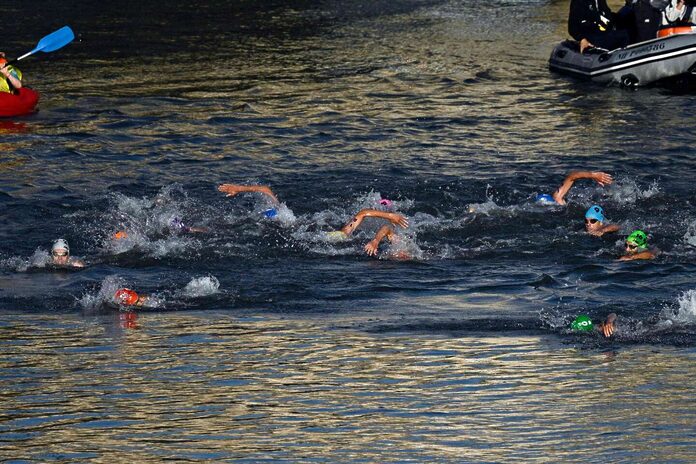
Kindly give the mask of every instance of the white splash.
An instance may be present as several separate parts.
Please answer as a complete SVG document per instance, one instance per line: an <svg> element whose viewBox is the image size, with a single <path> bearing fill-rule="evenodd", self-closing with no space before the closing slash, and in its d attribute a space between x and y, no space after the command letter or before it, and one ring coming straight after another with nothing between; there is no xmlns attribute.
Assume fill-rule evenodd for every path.
<svg viewBox="0 0 696 464"><path fill-rule="evenodd" d="M183 290L183 295L189 297L202 297L218 293L220 285L219 279L211 275L202 277L194 278L189 282Z"/></svg>
<svg viewBox="0 0 696 464"><path fill-rule="evenodd" d="M689 290L681 294L677 299L677 305L663 309L662 318L666 321L683 324L691 324L696 323L696 290Z"/></svg>
<svg viewBox="0 0 696 464"><path fill-rule="evenodd" d="M607 193L611 199L619 203L625 204L627 203L632 204L639 200L650 198L660 193L660 187L656 180L646 189L642 190L636 181L631 179L622 179L613 184L607 189Z"/></svg>

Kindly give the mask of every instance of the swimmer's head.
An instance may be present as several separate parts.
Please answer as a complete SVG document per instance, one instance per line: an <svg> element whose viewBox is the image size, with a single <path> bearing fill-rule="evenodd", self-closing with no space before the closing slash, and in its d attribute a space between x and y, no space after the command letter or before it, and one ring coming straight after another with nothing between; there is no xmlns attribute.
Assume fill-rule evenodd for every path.
<svg viewBox="0 0 696 464"><path fill-rule="evenodd" d="M392 201L388 199L382 198L379 202L380 205L383 206L387 207L391 207L393 206L393 202Z"/></svg>
<svg viewBox="0 0 696 464"><path fill-rule="evenodd" d="M277 216L278 212L275 208L269 208L263 212L263 215L267 218L273 218Z"/></svg>
<svg viewBox="0 0 696 464"><path fill-rule="evenodd" d="M590 318L586 315L579 315L571 324L571 329L575 331L589 331L593 329L593 324Z"/></svg>
<svg viewBox="0 0 696 464"><path fill-rule="evenodd" d="M626 250L630 253L637 253L643 251L647 249L647 236L644 231L639 230L635 230L627 237L626 242Z"/></svg>
<svg viewBox="0 0 696 464"><path fill-rule="evenodd" d="M176 229L181 230L185 228L184 222L180 219L178 217L174 216L170 222L169 220L169 225L172 229Z"/></svg>
<svg viewBox="0 0 696 464"><path fill-rule="evenodd" d="M585 215L585 226L588 231L591 231L600 227L605 220L605 217L603 213L603 209L597 205L592 205L587 211Z"/></svg>
<svg viewBox="0 0 696 464"><path fill-rule="evenodd" d="M128 235L126 231L120 230L113 234L113 239L116 240L122 240L128 238Z"/></svg>
<svg viewBox="0 0 696 464"><path fill-rule="evenodd" d="M51 253L52 257L60 259L61 258L66 259L69 257L70 249L68 244L65 239L60 238L55 240L53 244L51 249Z"/></svg>
<svg viewBox="0 0 696 464"><path fill-rule="evenodd" d="M138 294L134 291L130 289L126 288L121 288L116 291L114 295L114 300L117 304L130 306L136 304L139 298Z"/></svg>
<svg viewBox="0 0 696 464"><path fill-rule="evenodd" d="M348 238L347 234L340 230L336 231L327 232L326 235L327 240L334 242L344 241Z"/></svg>
<svg viewBox="0 0 696 464"><path fill-rule="evenodd" d="M555 200L551 195L547 194L538 194L535 198L535 202L539 204L546 205L554 205L558 203Z"/></svg>

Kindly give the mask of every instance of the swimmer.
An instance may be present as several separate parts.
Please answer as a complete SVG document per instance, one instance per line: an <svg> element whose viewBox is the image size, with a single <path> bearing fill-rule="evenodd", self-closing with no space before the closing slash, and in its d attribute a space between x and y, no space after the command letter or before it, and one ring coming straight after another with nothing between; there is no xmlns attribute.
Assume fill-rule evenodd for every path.
<svg viewBox="0 0 696 464"><path fill-rule="evenodd" d="M223 184L218 186L218 190L226 194L227 197L232 197L244 192L252 192L261 193L269 198L272 202L272 206L263 211L264 217L271 219L276 217L278 215L278 211L277 207L280 203L278 199L269 186L255 185L224 184Z"/></svg>
<svg viewBox="0 0 696 464"><path fill-rule="evenodd" d="M368 256L377 256L379 250L379 246L382 240L386 238L392 243L396 243L399 241L399 237L390 225L383 225L375 236L369 243L365 245L364 249ZM394 253L393 258L400 260L409 260L413 257L407 252L403 250Z"/></svg>
<svg viewBox="0 0 696 464"><path fill-rule="evenodd" d="M222 184L218 186L218 190L226 194L226 196L231 197L235 196L240 193L247 192L254 192L261 193L267 196L271 199L274 204L278 204L280 203L277 197L272 191L270 187L261 185L249 185L227 184Z"/></svg>
<svg viewBox="0 0 696 464"><path fill-rule="evenodd" d="M616 313L612 313L607 316L606 320L596 325L594 325L589 317L585 315L578 316L571 324L571 329L574 331L588 331L597 330L606 338L610 337L615 331L614 323L617 318Z"/></svg>
<svg viewBox="0 0 696 464"><path fill-rule="evenodd" d="M54 241L51 250L51 257L53 266L82 268L86 266L83 260L70 256L70 249L66 240L61 238Z"/></svg>
<svg viewBox="0 0 696 464"><path fill-rule="evenodd" d="M147 306L149 296L145 295L140 295L133 290L126 288L120 288L114 293L113 301L116 305L126 307L140 307Z"/></svg>
<svg viewBox="0 0 696 464"><path fill-rule="evenodd" d="M208 229L203 227L191 227L184 224L182 220L178 217L173 217L169 224L170 229L176 232L183 233L203 233L208 232Z"/></svg>
<svg viewBox="0 0 696 464"><path fill-rule="evenodd" d="M562 184L552 195L546 194L537 195L536 200L538 203L545 204L551 204L566 205L565 196L577 180L584 179L592 179L602 186L610 185L613 181L612 175L602 172L578 171L573 171L567 176Z"/></svg>
<svg viewBox="0 0 696 464"><path fill-rule="evenodd" d="M592 205L585 214L585 228L588 234L595 236L601 236L605 234L619 231L619 226L614 224L605 224L606 220L603 210L599 205Z"/></svg>
<svg viewBox="0 0 696 464"><path fill-rule="evenodd" d="M630 260L647 260L654 259L656 256L655 252L648 249L647 236L642 230L635 230L626 238L626 254L620 257L619 260L625 261Z"/></svg>
<svg viewBox="0 0 696 464"><path fill-rule="evenodd" d="M370 217L376 217L388 220L394 225L407 228L409 224L407 218L400 214L370 209L364 209L359 212L343 227L337 231L328 232L327 237L335 241L346 240L360 225L365 218Z"/></svg>

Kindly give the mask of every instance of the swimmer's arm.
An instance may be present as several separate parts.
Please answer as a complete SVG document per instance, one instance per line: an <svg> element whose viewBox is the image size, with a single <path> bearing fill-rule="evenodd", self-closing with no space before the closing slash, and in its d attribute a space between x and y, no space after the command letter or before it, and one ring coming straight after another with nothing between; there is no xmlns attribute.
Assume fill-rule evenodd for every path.
<svg viewBox="0 0 696 464"><path fill-rule="evenodd" d="M71 266L81 268L87 267L84 261L80 259L76 258L72 258L70 262Z"/></svg>
<svg viewBox="0 0 696 464"><path fill-rule="evenodd" d="M257 185L249 185L227 184L221 184L217 189L231 197L244 192L254 192L261 193L270 197L275 203L279 203L279 201L269 186Z"/></svg>
<svg viewBox="0 0 696 464"><path fill-rule="evenodd" d="M609 224L601 229L601 234L599 235L603 235L607 233L612 233L617 232L621 229L618 225L614 224Z"/></svg>
<svg viewBox="0 0 696 464"><path fill-rule="evenodd" d="M582 179L592 179L603 186L611 184L613 181L612 175L602 172L578 171L574 171L567 176L561 186L554 192L553 197L558 204L565 205L566 203L564 199L565 196L573 185L575 181Z"/></svg>
<svg viewBox="0 0 696 464"><path fill-rule="evenodd" d="M391 222L391 223L405 228L408 227L408 221L404 216L397 213L392 213L371 209L363 209L345 226L340 230L347 235L349 235L357 229L365 217L377 217L385 219Z"/></svg>
<svg viewBox="0 0 696 464"><path fill-rule="evenodd" d="M652 252L648 250L631 255L625 255L620 257L619 260L623 261L634 260L647 260L654 259L656 255Z"/></svg>
<svg viewBox="0 0 696 464"><path fill-rule="evenodd" d="M369 243L365 245L364 249L366 253L370 256L376 256L378 252L379 246L382 240L386 237L390 241L392 241L394 236L394 231L391 226L387 225L383 225L380 229L375 236Z"/></svg>

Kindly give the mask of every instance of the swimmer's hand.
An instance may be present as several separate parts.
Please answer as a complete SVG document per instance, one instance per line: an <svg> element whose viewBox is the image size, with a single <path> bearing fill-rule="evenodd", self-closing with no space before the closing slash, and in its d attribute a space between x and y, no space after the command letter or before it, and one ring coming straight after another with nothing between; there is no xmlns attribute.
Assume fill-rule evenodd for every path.
<svg viewBox="0 0 696 464"><path fill-rule="evenodd" d="M389 215L388 219L391 223L395 225L400 226L403 228L408 228L409 224L408 219L404 216L400 214L396 213L389 213Z"/></svg>
<svg viewBox="0 0 696 464"><path fill-rule="evenodd" d="M605 321L601 324L600 329L603 335L607 338L613 335L615 330L614 323L617 317L615 313L610 313L607 317Z"/></svg>
<svg viewBox="0 0 696 464"><path fill-rule="evenodd" d="M377 239L374 239L365 245L364 249L368 256L376 256L378 252L379 242L381 242Z"/></svg>
<svg viewBox="0 0 696 464"><path fill-rule="evenodd" d="M592 179L593 179L602 186L604 186L609 185L613 183L613 179L611 175L607 173L603 172L592 172Z"/></svg>

